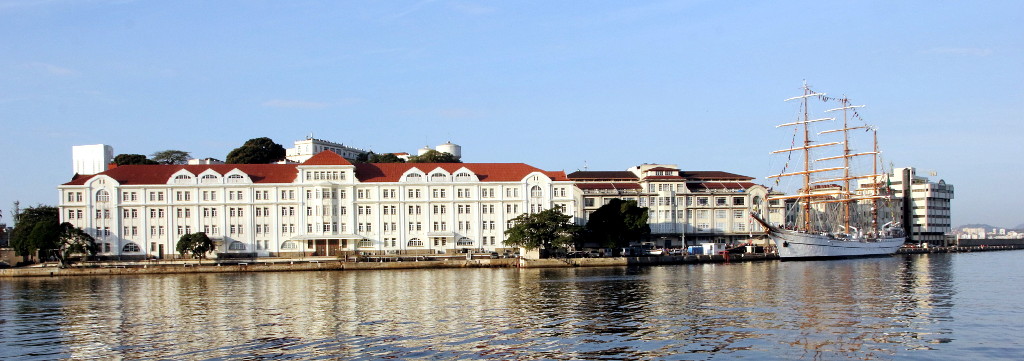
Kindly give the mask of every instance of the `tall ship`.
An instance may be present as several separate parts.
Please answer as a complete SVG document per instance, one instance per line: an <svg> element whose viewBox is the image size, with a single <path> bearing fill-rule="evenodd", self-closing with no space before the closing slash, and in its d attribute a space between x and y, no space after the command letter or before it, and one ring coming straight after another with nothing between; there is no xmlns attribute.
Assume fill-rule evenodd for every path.
<svg viewBox="0 0 1024 361"><path fill-rule="evenodd" d="M776 126L793 129L792 148L771 152L785 155L787 160L781 173L769 176L778 185L780 181L797 179L799 187L793 195L771 197L767 199L787 202L785 224L773 224L757 211L752 212L753 219L764 227L768 236L775 244L779 256L782 260L892 255L905 243L905 237L897 202L892 195L887 174L879 174L879 155L877 129L865 123L856 110L862 105L851 105L847 97L834 98L814 91L804 82L803 95L787 99L800 102L801 110L795 121ZM836 117L812 118L809 108L813 100L839 105L824 112L843 115L841 120ZM866 133L871 135L869 150L858 151L853 147L867 142L855 138ZM835 124L833 128L812 133L812 127ZM794 164L801 168L786 172ZM851 120L859 120L859 124L851 124ZM870 166L863 166L870 158Z"/></svg>

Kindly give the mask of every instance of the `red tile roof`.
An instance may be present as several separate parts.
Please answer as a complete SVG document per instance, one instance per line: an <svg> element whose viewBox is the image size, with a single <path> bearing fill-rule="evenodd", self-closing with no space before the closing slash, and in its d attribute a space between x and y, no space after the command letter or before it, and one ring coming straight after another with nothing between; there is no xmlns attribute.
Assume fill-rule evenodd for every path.
<svg viewBox="0 0 1024 361"><path fill-rule="evenodd" d="M746 181L753 180L754 178L722 171L682 171L678 174L682 177L693 180L719 180L742 181Z"/></svg>
<svg viewBox="0 0 1024 361"><path fill-rule="evenodd" d="M648 171L677 171L679 170L675 168L661 167L654 167L656 168L652 168L645 170Z"/></svg>
<svg viewBox="0 0 1024 361"><path fill-rule="evenodd" d="M321 165L349 165L353 164L347 160L336 153L330 150L325 150L313 156L305 161L300 165L310 165L314 166Z"/></svg>
<svg viewBox="0 0 1024 361"><path fill-rule="evenodd" d="M603 189L626 190L630 190L643 189L640 185L636 183L575 183L576 187L582 190L599 190Z"/></svg>
<svg viewBox="0 0 1024 361"><path fill-rule="evenodd" d="M687 186L691 191L718 190L744 190L754 186L754 183L746 182L718 182L708 181L710 182L688 183Z"/></svg>
<svg viewBox="0 0 1024 361"><path fill-rule="evenodd" d="M173 174L184 168L196 176L209 169L215 171L223 176L232 170L237 169L248 175L254 183L291 183L297 179L299 164L216 164L212 165L127 165L114 168L101 173L114 179L123 185L166 184ZM413 168L419 169L426 174L440 167L449 173L453 173L464 167L475 173L482 182L497 182L520 181L532 172L539 172L557 181L569 181L563 171L546 171L521 163L382 163L370 164L355 164L357 178L362 182L397 182L406 171ZM96 175L76 176L69 182L63 185L82 185ZM329 158L325 157L315 160L323 152L300 165L311 165L309 161L320 162L337 162L337 158Z"/></svg>
<svg viewBox="0 0 1024 361"><path fill-rule="evenodd" d="M397 182L404 173L411 169L415 168L426 174L438 168L442 169L451 174L462 168L470 169L482 182L495 182L520 181L532 172L539 172L557 181L564 181L568 180L563 172L559 171L548 172L522 163L365 163L356 165L357 176L361 182Z"/></svg>
<svg viewBox="0 0 1024 361"><path fill-rule="evenodd" d="M297 164L216 164L212 165L127 165L119 166L101 173L114 179L123 185L158 184L166 184L172 175L180 170L184 169L196 175L210 169L223 176L232 170L237 169L248 175L254 183L289 183L295 180L297 176ZM82 185L96 175L77 176L63 185Z"/></svg>
<svg viewBox="0 0 1024 361"><path fill-rule="evenodd" d="M629 171L576 171L567 175L568 178L573 180L614 179L633 180L637 180L637 176L633 173Z"/></svg>

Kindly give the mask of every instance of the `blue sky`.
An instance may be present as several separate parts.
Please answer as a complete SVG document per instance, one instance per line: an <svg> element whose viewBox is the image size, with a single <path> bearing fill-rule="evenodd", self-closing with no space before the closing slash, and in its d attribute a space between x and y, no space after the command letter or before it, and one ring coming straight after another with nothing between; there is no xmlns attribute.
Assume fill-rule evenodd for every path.
<svg viewBox="0 0 1024 361"><path fill-rule="evenodd" d="M163 149L182 149L198 157L221 158L249 138L268 136L287 147L307 134L381 152L411 151L450 140L463 146L465 162L524 162L549 170L621 170L643 163L671 163L687 170L722 170L760 178L779 171L767 153L787 146L789 134L773 127L792 118L794 106L781 100L798 94L804 78L816 89L869 105L860 113L879 128L886 159L898 166L913 166L956 185L953 224L984 223L1007 227L1024 223L1022 193L1013 191L1024 177L1021 110L1024 105L1024 1L880 1L678 1L656 2L590 1L122 1L0 0L0 154L8 167L0 175L0 206L7 222L13 200L25 206L57 203L56 186L71 179L71 146L102 143L112 145L117 153L150 154Z"/></svg>

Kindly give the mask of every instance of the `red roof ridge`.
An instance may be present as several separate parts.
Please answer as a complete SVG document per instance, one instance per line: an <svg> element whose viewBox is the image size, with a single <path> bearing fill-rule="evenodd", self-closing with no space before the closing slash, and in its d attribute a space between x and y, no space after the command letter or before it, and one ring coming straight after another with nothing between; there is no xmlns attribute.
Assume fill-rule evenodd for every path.
<svg viewBox="0 0 1024 361"><path fill-rule="evenodd" d="M299 165L309 166L324 165L352 165L352 163L336 153L330 150L324 150L308 159Z"/></svg>

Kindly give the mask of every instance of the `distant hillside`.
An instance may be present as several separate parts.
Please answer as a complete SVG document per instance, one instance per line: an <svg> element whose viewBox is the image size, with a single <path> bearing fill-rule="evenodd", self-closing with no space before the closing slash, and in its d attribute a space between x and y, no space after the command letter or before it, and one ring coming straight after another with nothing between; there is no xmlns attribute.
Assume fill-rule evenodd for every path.
<svg viewBox="0 0 1024 361"><path fill-rule="evenodd" d="M959 231L965 228L983 228L987 230L990 230L994 228L998 229L999 228L1003 228L1005 227L999 227L987 224L969 224L965 225L961 225L953 228L958 231ZM1020 230L1024 229L1024 224L1021 224L1011 228L1006 228L1008 230Z"/></svg>

